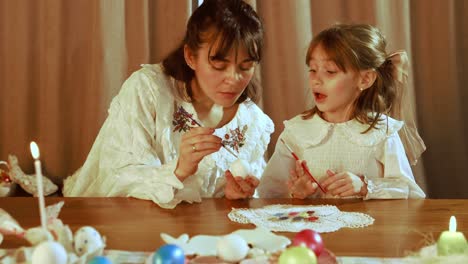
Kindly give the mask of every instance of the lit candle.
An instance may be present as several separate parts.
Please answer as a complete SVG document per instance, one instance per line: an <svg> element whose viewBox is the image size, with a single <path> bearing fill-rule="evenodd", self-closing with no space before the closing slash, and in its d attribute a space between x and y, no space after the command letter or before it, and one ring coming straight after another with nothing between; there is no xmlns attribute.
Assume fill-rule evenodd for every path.
<svg viewBox="0 0 468 264"><path fill-rule="evenodd" d="M36 175L37 189L37 195L39 203L39 209L40 215L41 225L44 230L47 230L46 225L45 203L44 200L43 189L42 178L41 163L39 159L40 155L39 149L36 143L31 141L30 146L31 152L34 159L35 159L34 163Z"/></svg>
<svg viewBox="0 0 468 264"><path fill-rule="evenodd" d="M468 247L467 241L462 232L456 232L456 220L454 216L451 216L450 221L449 227L449 231L445 231L441 234L437 243L438 254L444 256L458 254L463 254Z"/></svg>

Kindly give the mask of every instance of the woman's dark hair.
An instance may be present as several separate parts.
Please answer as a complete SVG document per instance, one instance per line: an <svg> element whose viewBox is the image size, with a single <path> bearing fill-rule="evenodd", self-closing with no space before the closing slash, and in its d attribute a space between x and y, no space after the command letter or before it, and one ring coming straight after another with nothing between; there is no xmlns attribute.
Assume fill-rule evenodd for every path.
<svg viewBox="0 0 468 264"><path fill-rule="evenodd" d="M194 72L186 63L184 56L184 46L186 45L195 55L203 43L210 43L208 57L213 56L221 58L226 57L231 50L242 46L246 47L249 57L254 61L259 62L261 58L263 43L263 28L260 19L251 6L241 0L205 0L201 6L194 11L187 24L187 30L184 39L177 49L170 53L162 62L165 73L178 81L182 81L185 85L177 88L178 93L183 98L192 98L190 83L194 76ZM258 82L254 77L249 83L242 95L238 99L237 103L242 102L249 98L256 102L259 97L260 88ZM215 54L211 54L213 46L216 46Z"/></svg>
<svg viewBox="0 0 468 264"><path fill-rule="evenodd" d="M377 77L373 85L367 89L363 90L354 103L354 110L352 114L352 118L356 118L360 123L369 124L369 127L364 133L374 128L384 113L388 113L396 98L396 84L392 74L394 66L391 61L387 59L386 46L386 40L380 31L376 28L370 25L364 24L338 24L321 32L313 38L309 46L306 57L306 64L308 66L314 49L320 45L324 50L330 59L335 62L340 69L345 72L349 70L357 72L364 70L375 69ZM307 119L320 112L317 107L308 110L303 113L303 118Z"/></svg>

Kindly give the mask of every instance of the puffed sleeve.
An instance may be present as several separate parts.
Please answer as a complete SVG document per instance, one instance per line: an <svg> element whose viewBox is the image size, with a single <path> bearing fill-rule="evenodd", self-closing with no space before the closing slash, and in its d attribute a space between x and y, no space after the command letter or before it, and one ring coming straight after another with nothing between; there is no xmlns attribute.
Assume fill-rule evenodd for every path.
<svg viewBox="0 0 468 264"><path fill-rule="evenodd" d="M379 160L383 165L384 174L383 178L366 178L368 186L368 193L365 199L396 199L419 198L425 198L425 194L421 188L416 183L402 143L397 133L394 133L381 143L382 145Z"/></svg>
<svg viewBox="0 0 468 264"><path fill-rule="evenodd" d="M289 192L287 186L287 182L289 178L289 172L295 165L295 161L289 152L284 145L280 143L280 138L284 137L284 131L280 136L276 144L274 152L267 164L259 185L258 188L258 194L260 198L285 198L289 197Z"/></svg>
<svg viewBox="0 0 468 264"><path fill-rule="evenodd" d="M108 116L101 130L83 167L64 182L64 196L120 196L151 200L163 207L174 207L175 203L169 203L173 200L176 189L183 189L183 184L174 174L177 160L165 161L160 158L154 148L156 135L155 123L158 100L158 90L157 83L143 69L136 72L125 81L119 94L113 100L110 107Z"/></svg>
<svg viewBox="0 0 468 264"><path fill-rule="evenodd" d="M257 124L259 121L263 124L258 127L257 131L258 135L258 139L255 143L255 146L251 152L250 163L252 174L258 178L261 178L266 165L265 157L265 153L267 149L268 145L270 141L270 136L272 132L273 134L274 129L274 125L269 117L262 113L261 119L257 119Z"/></svg>

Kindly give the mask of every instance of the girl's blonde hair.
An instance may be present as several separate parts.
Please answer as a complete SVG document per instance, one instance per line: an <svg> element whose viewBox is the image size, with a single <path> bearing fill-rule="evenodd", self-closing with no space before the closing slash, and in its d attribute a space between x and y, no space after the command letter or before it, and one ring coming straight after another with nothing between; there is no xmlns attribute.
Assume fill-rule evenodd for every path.
<svg viewBox="0 0 468 264"><path fill-rule="evenodd" d="M386 40L380 31L376 28L370 25L364 24L338 24L321 32L313 38L309 46L306 57L306 65L308 65L312 54L315 48L320 45L324 50L331 60L333 60L340 69L345 72L349 70L357 72L364 70L374 69L377 73L377 77L373 85L367 89L363 90L355 101L351 118L356 118L360 123L369 124L369 128L362 133L365 133L376 127L377 123L381 118L382 114L389 112L396 98L396 83L392 75L394 65L387 57L386 46ZM315 113L320 114L319 108L315 107L306 111L302 115L303 119L310 119Z"/></svg>

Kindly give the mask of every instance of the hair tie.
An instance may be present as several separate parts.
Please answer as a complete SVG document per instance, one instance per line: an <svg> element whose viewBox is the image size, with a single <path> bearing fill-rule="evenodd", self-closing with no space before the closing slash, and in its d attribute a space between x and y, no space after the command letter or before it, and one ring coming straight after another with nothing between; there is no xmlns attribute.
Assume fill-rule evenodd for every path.
<svg viewBox="0 0 468 264"><path fill-rule="evenodd" d="M394 67L392 74L394 78L395 79L403 83L405 78L408 78L409 74L409 62L408 57L406 52L402 50L400 50L390 54L386 59L387 60L391 61Z"/></svg>

